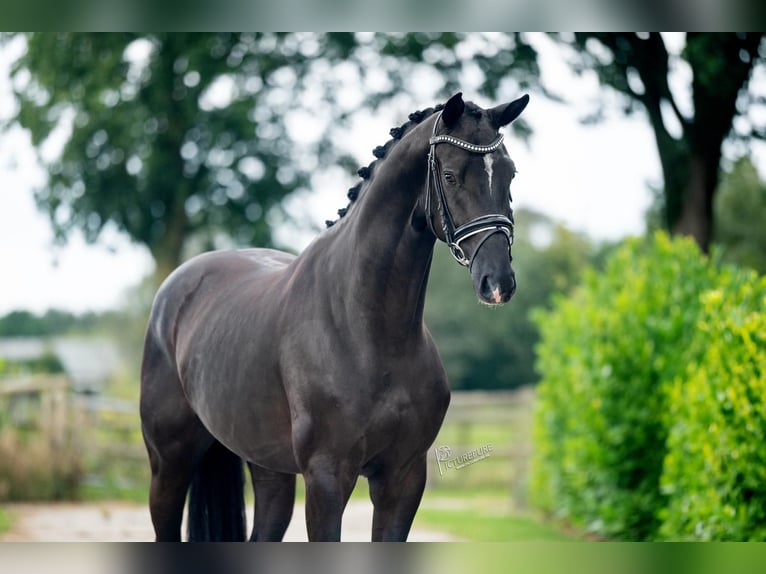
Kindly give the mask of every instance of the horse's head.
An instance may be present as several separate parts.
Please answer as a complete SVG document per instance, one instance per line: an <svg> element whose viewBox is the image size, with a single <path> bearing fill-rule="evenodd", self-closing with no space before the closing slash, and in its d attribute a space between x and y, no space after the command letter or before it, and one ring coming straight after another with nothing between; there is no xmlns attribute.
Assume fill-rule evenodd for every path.
<svg viewBox="0 0 766 574"><path fill-rule="evenodd" d="M426 194L425 207L426 217L432 230L437 237L448 244L453 255L459 263L469 268L475 292L482 302L493 305L505 303L511 298L516 288L515 274L511 266L511 249L514 229L513 212L510 203L510 185L515 173L515 166L502 142L502 136L498 132L501 127L510 124L525 108L530 98L526 95L510 103L485 110L471 103L466 104L459 93L448 100L435 122L430 144L428 188Z"/></svg>

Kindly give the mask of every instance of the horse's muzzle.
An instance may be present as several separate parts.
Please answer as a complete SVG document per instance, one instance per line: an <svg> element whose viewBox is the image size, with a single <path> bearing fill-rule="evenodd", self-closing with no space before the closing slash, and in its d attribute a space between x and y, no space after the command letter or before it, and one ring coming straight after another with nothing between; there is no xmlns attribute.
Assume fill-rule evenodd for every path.
<svg viewBox="0 0 766 574"><path fill-rule="evenodd" d="M515 274L511 270L510 280L499 282L490 276L486 275L481 278L479 287L477 294L482 302L491 305L500 305L508 302L515 292L516 288Z"/></svg>
<svg viewBox="0 0 766 574"><path fill-rule="evenodd" d="M508 302L516 291L516 285L515 274L511 266L508 242L505 236L501 233L496 233L485 241L474 255L471 267L471 276L475 292L481 302L490 305L500 305Z"/></svg>

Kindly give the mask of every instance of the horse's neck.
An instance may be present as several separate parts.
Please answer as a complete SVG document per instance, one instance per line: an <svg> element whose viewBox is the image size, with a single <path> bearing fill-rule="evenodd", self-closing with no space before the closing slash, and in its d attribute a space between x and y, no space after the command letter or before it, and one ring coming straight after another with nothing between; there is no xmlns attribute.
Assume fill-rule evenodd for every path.
<svg viewBox="0 0 766 574"><path fill-rule="evenodd" d="M377 162L372 179L358 200L359 205L355 206L355 224L366 230L375 230L380 236L388 236L394 241L402 235L402 229L409 225L412 212L425 187L427 174L427 160L429 149L428 137L431 131L432 122L427 120L417 126L392 148L384 160Z"/></svg>
<svg viewBox="0 0 766 574"><path fill-rule="evenodd" d="M408 332L421 333L425 293L434 245L434 237L427 231L413 228L412 220L426 182L428 143L421 133L413 133L391 149L388 157L377 165L374 176L360 198L338 241L344 243L341 252L345 253L347 269L348 305L359 307L354 311L373 322L376 329L401 336ZM415 129L423 131L429 127L422 125Z"/></svg>

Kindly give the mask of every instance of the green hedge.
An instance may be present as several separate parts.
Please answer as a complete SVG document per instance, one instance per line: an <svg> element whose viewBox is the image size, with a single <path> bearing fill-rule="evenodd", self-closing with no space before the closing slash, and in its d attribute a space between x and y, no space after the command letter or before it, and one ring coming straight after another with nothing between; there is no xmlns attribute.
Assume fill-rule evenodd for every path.
<svg viewBox="0 0 766 574"><path fill-rule="evenodd" d="M669 505L660 512L664 520L659 535L667 539L718 540L766 540L766 278L749 272L723 270L716 287L702 296L702 312L691 352L695 360L689 362L682 376L677 378L669 391L669 418L670 432L661 485L663 492L669 496Z"/></svg>
<svg viewBox="0 0 766 574"><path fill-rule="evenodd" d="M608 537L641 540L656 538L664 518L663 537L681 537L673 525L673 508L685 513L689 501L676 501L678 492L687 488L684 461L678 460L678 476L661 479L668 450L668 432L673 428L673 441L685 442L690 423L680 419L693 416L673 400L684 387L690 365L698 365L716 341L701 343L700 319L709 316L709 299L726 286L736 274L712 266L690 239L671 239L659 232L650 240L629 240L608 259L604 272L588 272L581 287L568 298L559 298L550 312L538 312L535 317L543 336L538 349L538 367L543 378L538 390L538 409L535 419L535 448L532 476L532 497L540 506L595 533ZM751 284L752 276L736 279L742 286ZM700 484L710 479L694 471Z"/></svg>

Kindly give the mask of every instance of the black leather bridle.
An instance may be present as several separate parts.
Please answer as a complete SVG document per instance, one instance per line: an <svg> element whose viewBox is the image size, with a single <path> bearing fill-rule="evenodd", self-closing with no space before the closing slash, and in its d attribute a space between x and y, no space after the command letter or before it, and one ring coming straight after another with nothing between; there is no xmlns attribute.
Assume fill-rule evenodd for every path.
<svg viewBox="0 0 766 574"><path fill-rule="evenodd" d="M435 122L432 136L429 141L430 145L430 150L428 158L428 177L425 207L427 221L432 232L437 235L434 228L431 200L432 191L435 193L445 241L456 261L463 266L470 268L472 259L468 258L460 243L470 237L483 233L488 232L486 236L482 239L474 252L474 256L486 240L495 233L502 232L507 238L509 245L509 255L514 236L514 225L512 220L501 214L489 214L478 217L456 228L447 201L442 182L440 164L435 152L436 145L444 143L449 144L469 152L483 155L494 152L502 145L504 135L500 134L492 143L485 145L478 145L467 142L449 135L437 135L437 130L441 117L441 112Z"/></svg>

